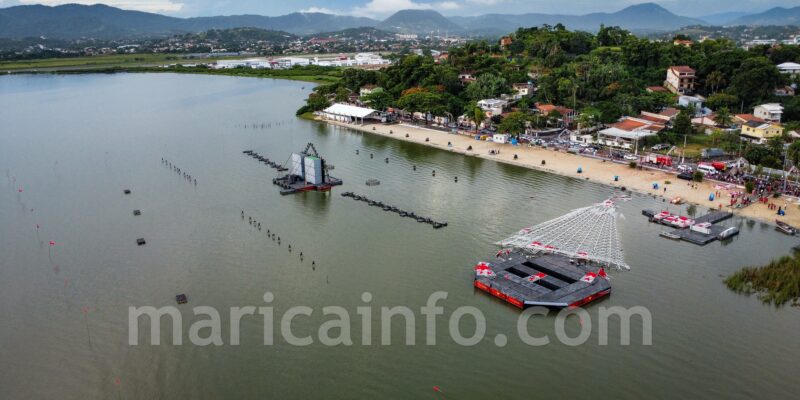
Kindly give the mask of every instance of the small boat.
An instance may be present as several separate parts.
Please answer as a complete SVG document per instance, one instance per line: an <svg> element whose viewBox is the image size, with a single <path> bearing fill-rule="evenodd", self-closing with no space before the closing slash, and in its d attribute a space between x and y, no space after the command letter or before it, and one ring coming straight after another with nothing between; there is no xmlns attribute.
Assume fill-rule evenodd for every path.
<svg viewBox="0 0 800 400"><path fill-rule="evenodd" d="M794 235L797 231L797 229L782 221L778 220L776 220L776 225L777 223L776 230L779 230L778 231L788 235Z"/></svg>
<svg viewBox="0 0 800 400"><path fill-rule="evenodd" d="M667 231L662 231L658 234L661 236L669 239L676 240L680 240L681 238L681 236L677 234Z"/></svg>
<svg viewBox="0 0 800 400"><path fill-rule="evenodd" d="M740 233L738 227L729 227L723 231L718 234L717 237L720 240L724 240L731 237L736 235Z"/></svg>

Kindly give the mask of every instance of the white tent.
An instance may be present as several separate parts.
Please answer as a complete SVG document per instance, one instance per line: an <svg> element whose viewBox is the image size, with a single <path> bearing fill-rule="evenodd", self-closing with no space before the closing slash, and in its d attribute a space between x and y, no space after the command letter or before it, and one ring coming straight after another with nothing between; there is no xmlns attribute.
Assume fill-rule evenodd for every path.
<svg viewBox="0 0 800 400"><path fill-rule="evenodd" d="M356 122L363 123L365 118L376 118L380 116L380 112L376 110L368 108L355 106L341 103L336 103L325 109L321 112L322 118L345 122Z"/></svg>

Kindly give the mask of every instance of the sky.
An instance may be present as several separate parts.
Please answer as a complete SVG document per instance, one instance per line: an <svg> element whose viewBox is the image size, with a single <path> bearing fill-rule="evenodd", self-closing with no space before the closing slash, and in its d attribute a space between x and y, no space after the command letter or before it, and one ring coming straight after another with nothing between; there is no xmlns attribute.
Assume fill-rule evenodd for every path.
<svg viewBox="0 0 800 400"><path fill-rule="evenodd" d="M181 17L245 14L282 15L298 11L331 13L370 17L380 19L402 9L433 9L445 15L476 15L488 13L500 13L517 14L531 12L568 14L584 14L594 12L613 12L631 5L645 2L648 0L572 0L566 1L538 0L269 0L50 0L0 0L0 8L22 4L36 4L55 5L69 3L94 4L101 3L120 8L152 12ZM679 15L695 17L732 11L759 12L775 6L792 7L799 5L797 0L657 0L652 1Z"/></svg>

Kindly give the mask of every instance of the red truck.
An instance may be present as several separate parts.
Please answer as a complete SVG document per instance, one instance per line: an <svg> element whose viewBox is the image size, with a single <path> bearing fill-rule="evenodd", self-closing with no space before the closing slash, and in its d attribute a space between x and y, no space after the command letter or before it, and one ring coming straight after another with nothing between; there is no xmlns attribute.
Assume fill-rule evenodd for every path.
<svg viewBox="0 0 800 400"><path fill-rule="evenodd" d="M644 157L644 162L661 165L667 167L672 166L673 162L671 156L652 154L647 155L649 156Z"/></svg>

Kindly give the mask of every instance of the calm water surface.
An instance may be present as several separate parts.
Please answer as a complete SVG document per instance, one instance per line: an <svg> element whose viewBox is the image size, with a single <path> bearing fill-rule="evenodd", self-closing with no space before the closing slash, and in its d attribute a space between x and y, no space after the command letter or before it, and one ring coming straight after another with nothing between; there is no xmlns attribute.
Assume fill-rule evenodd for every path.
<svg viewBox="0 0 800 400"><path fill-rule="evenodd" d="M743 266L763 263L787 252L796 243L764 224L735 218L743 233L731 242L700 247L657 238L660 227L646 223L639 210L664 206L660 201L640 195L621 205L620 231L631 272L613 272L614 295L587 308L594 318L600 306L646 306L653 315L653 346L641 346L641 327L634 323L632 345L619 346L619 328L611 328L610 346L598 346L597 325L586 345L571 347L555 343L541 348L524 345L515 334L519 311L472 289L471 265L497 251L492 243L520 229L610 197L607 187L294 119L293 114L311 88L304 83L240 78L154 74L61 76L5 76L0 83L0 398L433 398L442 397L431 389L438 385L448 398L547 397L606 398L790 398L798 392L797 361L800 356L800 310L790 308L776 309L726 290L721 279ZM222 311L225 325L229 306L265 305L262 295L272 291L277 316L292 305L309 305L317 310L311 318L299 317L294 325L298 335L313 333L322 321L321 307L338 304L352 311L354 345L293 347L279 340L274 346L262 346L261 319L243 319L241 346L128 346L128 306L173 306L176 293L186 293L191 302L183 307L184 339L192 321L191 306L209 305ZM393 326L392 346L359 346L361 327L355 313L363 292L373 293L372 307L405 305L419 309L434 291L447 291L446 316L438 318L436 346L404 346L402 325ZM240 153L249 148L280 162L312 141L346 184L331 195L312 193L282 197L270 182L276 173ZM458 347L447 335L447 316L462 304L478 307L488 319L486 338L474 347ZM439 231L338 195L347 189L451 224ZM531 333L554 336L554 317L540 317L530 322ZM199 184L192 185L161 164L162 156L194 176ZM241 210L263 222L261 233L240 219ZM416 343L425 342L424 319L418 315ZM509 335L508 345L498 349L493 340L496 334ZM282 237L282 247L266 237L267 227ZM373 323L373 343L380 343L379 324ZM368 178L379 178L381 186L366 187ZM578 332L578 322L570 319L568 332ZM473 330L467 318L462 325L465 335ZM136 246L139 236L147 239L147 246Z"/></svg>

